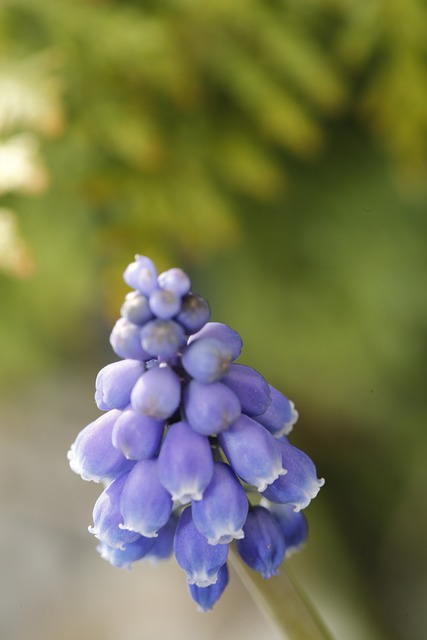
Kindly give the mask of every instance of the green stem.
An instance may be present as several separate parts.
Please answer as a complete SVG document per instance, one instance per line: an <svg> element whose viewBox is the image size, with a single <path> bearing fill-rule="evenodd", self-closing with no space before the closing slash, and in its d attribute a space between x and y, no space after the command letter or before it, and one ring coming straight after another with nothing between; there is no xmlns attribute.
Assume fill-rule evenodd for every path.
<svg viewBox="0 0 427 640"><path fill-rule="evenodd" d="M242 581L261 609L269 618L273 620L278 628L282 633L283 638L287 640L333 640L332 636L306 596L297 585L288 568L282 565L280 574L266 580L257 573L249 569L240 559L235 550L231 548L231 562Z"/></svg>

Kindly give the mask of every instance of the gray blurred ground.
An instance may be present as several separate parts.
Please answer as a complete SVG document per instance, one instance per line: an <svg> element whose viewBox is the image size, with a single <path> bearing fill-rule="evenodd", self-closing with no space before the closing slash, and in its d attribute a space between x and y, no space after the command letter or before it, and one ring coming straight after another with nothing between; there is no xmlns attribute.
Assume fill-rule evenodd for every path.
<svg viewBox="0 0 427 640"><path fill-rule="evenodd" d="M1 415L0 478L1 527L0 532L0 639L8 640L158 640L173 636L174 640L213 639L277 640L279 636L254 606L245 589L233 571L226 594L211 613L200 614L188 596L184 573L172 560L155 566L141 562L129 572L113 568L95 553L96 542L87 531L94 501L102 488L98 485L84 482L69 470L66 452L80 429L98 414L90 391L94 380L76 374L45 381L36 381L31 389L24 389L19 397L2 400Z"/></svg>

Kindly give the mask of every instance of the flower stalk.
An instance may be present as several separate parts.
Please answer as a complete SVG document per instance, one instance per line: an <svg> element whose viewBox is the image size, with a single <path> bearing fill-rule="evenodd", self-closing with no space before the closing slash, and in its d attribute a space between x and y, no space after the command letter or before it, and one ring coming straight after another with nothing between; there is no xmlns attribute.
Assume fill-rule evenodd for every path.
<svg viewBox="0 0 427 640"><path fill-rule="evenodd" d="M306 595L296 581L286 563L281 566L280 573L266 580L257 572L251 570L243 563L238 554L232 546L230 553L229 560L244 585L263 614L274 623L284 639L289 640L334 640L332 635Z"/></svg>

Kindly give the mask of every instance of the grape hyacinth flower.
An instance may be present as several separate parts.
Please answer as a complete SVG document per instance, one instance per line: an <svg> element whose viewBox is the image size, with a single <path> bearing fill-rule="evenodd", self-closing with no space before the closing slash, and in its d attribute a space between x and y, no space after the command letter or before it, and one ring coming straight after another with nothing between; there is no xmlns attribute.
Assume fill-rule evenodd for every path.
<svg viewBox="0 0 427 640"><path fill-rule="evenodd" d="M277 574L282 560L305 543L308 523L301 512L317 494L324 481L318 478L314 464L306 454L289 443L287 437L299 416L293 403L253 368L236 362L242 352L242 340L236 331L219 322L210 322L210 309L206 300L192 291L190 277L180 269L174 268L159 274L153 262L147 257L137 255L124 272L124 281L134 290L127 294L110 337L111 346L120 359L102 368L96 379L95 402L103 414L82 430L67 454L71 468L84 479L103 483L105 488L95 504L90 532L99 539L98 552L114 566L127 568L140 559L161 560L174 554L179 565L186 573L189 592L201 612L210 610L226 588L229 578L227 563L230 545L235 547L243 562L266 579Z"/></svg>

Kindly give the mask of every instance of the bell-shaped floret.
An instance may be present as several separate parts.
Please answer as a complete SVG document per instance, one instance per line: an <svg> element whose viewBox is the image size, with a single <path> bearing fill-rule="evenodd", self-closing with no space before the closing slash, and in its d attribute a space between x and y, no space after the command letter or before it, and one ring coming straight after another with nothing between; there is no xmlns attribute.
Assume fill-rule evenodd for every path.
<svg viewBox="0 0 427 640"><path fill-rule="evenodd" d="M183 327L186 333L193 333L200 330L209 320L210 316L210 308L208 302L202 297L196 294L190 292L183 297L182 302L181 310L177 316L176 319Z"/></svg>
<svg viewBox="0 0 427 640"><path fill-rule="evenodd" d="M263 426L243 413L230 427L218 435L219 442L232 468L246 483L256 486L259 491L263 490L285 472L282 465L281 450L278 442Z"/></svg>
<svg viewBox="0 0 427 640"><path fill-rule="evenodd" d="M208 438L194 431L186 422L182 421L171 425L162 444L158 459L159 463L158 469L160 481L169 492L174 500L184 504L192 500L200 500L213 475L213 461L211 449Z"/></svg>
<svg viewBox="0 0 427 640"><path fill-rule="evenodd" d="M71 469L85 480L99 482L110 482L123 473L130 470L134 463L126 459L112 444L112 432L116 421L121 414L120 410L112 410L104 414L88 425L78 434L67 455Z"/></svg>
<svg viewBox="0 0 427 640"><path fill-rule="evenodd" d="M152 319L153 315L150 309L148 299L147 297L137 291L132 291L127 294L124 302L121 308L121 316L130 322L140 326L144 325L148 321Z"/></svg>
<svg viewBox="0 0 427 640"><path fill-rule="evenodd" d="M157 420L164 420L172 416L180 404L181 394L181 383L176 373L169 366L160 366L148 370L140 377L135 385L131 394L131 403L134 410Z"/></svg>
<svg viewBox="0 0 427 640"><path fill-rule="evenodd" d="M286 551L285 558L300 550L304 547L308 534L308 523L302 511L295 512L292 504L281 504L273 503L263 498L260 504L269 510L278 521L285 539Z"/></svg>
<svg viewBox="0 0 427 640"><path fill-rule="evenodd" d="M141 341L141 327L138 326L121 317L116 322L110 335L110 343L115 353L121 357L136 360L148 360L151 356L142 348Z"/></svg>
<svg viewBox="0 0 427 640"><path fill-rule="evenodd" d="M240 400L243 413L251 417L264 413L267 409L271 401L269 386L265 379L254 369L248 366L237 364L232 364L229 371L222 377L222 382L231 388Z"/></svg>
<svg viewBox="0 0 427 640"><path fill-rule="evenodd" d="M124 549L127 544L133 542L139 537L138 533L132 532L119 527L123 523L123 519L120 509L120 500L124 484L128 478L128 474L123 474L109 485L99 496L94 506L93 513L93 517L94 527L89 527L89 531L97 538L111 547L116 548Z"/></svg>
<svg viewBox="0 0 427 640"><path fill-rule="evenodd" d="M242 340L239 334L228 326L222 323L216 322L207 322L200 330L189 337L188 344L190 344L202 338L214 338L219 340L225 344L231 349L233 362L239 357L243 344Z"/></svg>
<svg viewBox="0 0 427 640"><path fill-rule="evenodd" d="M248 512L248 501L245 491L229 465L215 461L213 477L203 494L202 499L192 503L192 515L195 526L207 539L211 545L230 543L234 539L243 538L243 528Z"/></svg>
<svg viewBox="0 0 427 640"><path fill-rule="evenodd" d="M156 289L158 288L157 277L157 270L152 260L146 256L136 255L135 257L135 261L129 264L125 271L123 277L127 285L138 290L141 294L149 295Z"/></svg>
<svg viewBox="0 0 427 640"><path fill-rule="evenodd" d="M158 275L158 283L161 288L174 292L177 296L182 296L188 293L191 287L191 281L187 274L181 268L172 268Z"/></svg>
<svg viewBox="0 0 427 640"><path fill-rule="evenodd" d="M158 452L162 439L164 428L164 420L157 420L131 410L126 410L121 413L114 426L112 434L112 442L114 446L122 452L125 457L131 460L140 460L154 457Z"/></svg>
<svg viewBox="0 0 427 640"><path fill-rule="evenodd" d="M145 369L144 364L138 360L122 360L107 365L100 370L97 376L96 382L95 400L99 410L122 409L129 405L131 392L136 382Z"/></svg>
<svg viewBox="0 0 427 640"><path fill-rule="evenodd" d="M229 369L232 359L232 352L229 346L220 340L215 338L202 338L191 343L184 352L182 356L182 363L185 369L193 378L202 383L210 383L222 377Z"/></svg>
<svg viewBox="0 0 427 640"><path fill-rule="evenodd" d="M271 398L271 402L269 406L263 414L256 417L256 420L262 424L266 428L276 437L289 434L292 430L293 426L298 420L298 413L295 408L294 403L291 401L279 391L270 385L269 386Z"/></svg>
<svg viewBox="0 0 427 640"><path fill-rule="evenodd" d="M236 395L231 389L221 382L215 382L208 384L204 384L192 379L185 389L184 394L184 406L187 419L190 425L194 430L203 435L207 435L216 434L224 430L238 418L241 412L240 403Z"/></svg>
<svg viewBox="0 0 427 640"><path fill-rule="evenodd" d="M173 513L166 524L158 531L158 536L150 539L154 541L154 543L147 555L147 560L153 563L156 563L170 557L173 551L173 541L178 521L178 517Z"/></svg>
<svg viewBox="0 0 427 640"><path fill-rule="evenodd" d="M185 340L184 331L180 324L172 320L167 320L155 319L147 323L141 330L141 343L144 350L152 356L157 356L166 359L170 358L176 355L181 346Z"/></svg>
<svg viewBox="0 0 427 640"><path fill-rule="evenodd" d="M158 475L158 459L151 459L137 462L128 477L121 494L120 509L123 516L123 527L147 537L156 537L158 530L166 524L171 514L173 505L170 495L160 482Z"/></svg>
<svg viewBox="0 0 427 640"><path fill-rule="evenodd" d="M218 570L217 580L215 583L206 587L199 587L194 584L189 585L189 589L191 596L198 606L198 610L202 612L206 612L210 610L219 599L228 584L229 576L227 565L226 563Z"/></svg>
<svg viewBox="0 0 427 640"><path fill-rule="evenodd" d="M278 569L284 558L286 549L284 537L278 522L268 510L260 506L255 506L249 512L248 517L244 527L244 538L237 541L236 545L238 553L246 564L254 570L260 573L266 579L278 574Z"/></svg>
<svg viewBox="0 0 427 640"><path fill-rule="evenodd" d="M154 544L155 538L147 538L139 535L134 542L127 544L124 549L116 548L112 547L105 543L101 542L101 544L97 546L97 550L101 557L109 562L114 566L118 568L130 569L133 563L147 556Z"/></svg>
<svg viewBox="0 0 427 640"><path fill-rule="evenodd" d="M225 564L228 556L228 545L224 544L210 545L202 534L197 530L192 519L191 511L191 507L187 507L181 514L176 531L174 541L174 551L176 559L180 567L186 571L188 584L194 584L199 587L206 587L216 583L220 568Z"/></svg>
<svg viewBox="0 0 427 640"><path fill-rule="evenodd" d="M312 499L316 497L320 489L324 483L324 479L318 479L315 465L306 453L288 443L285 438L276 441L281 449L282 461L283 466L287 471L286 475L280 477L262 492L265 497L273 502L284 503L288 503L294 506L295 511L299 511L307 507Z"/></svg>
<svg viewBox="0 0 427 640"><path fill-rule="evenodd" d="M164 289L158 289L150 295L149 302L150 309L155 316L163 320L167 320L175 316L181 310L181 297L172 291Z"/></svg>

